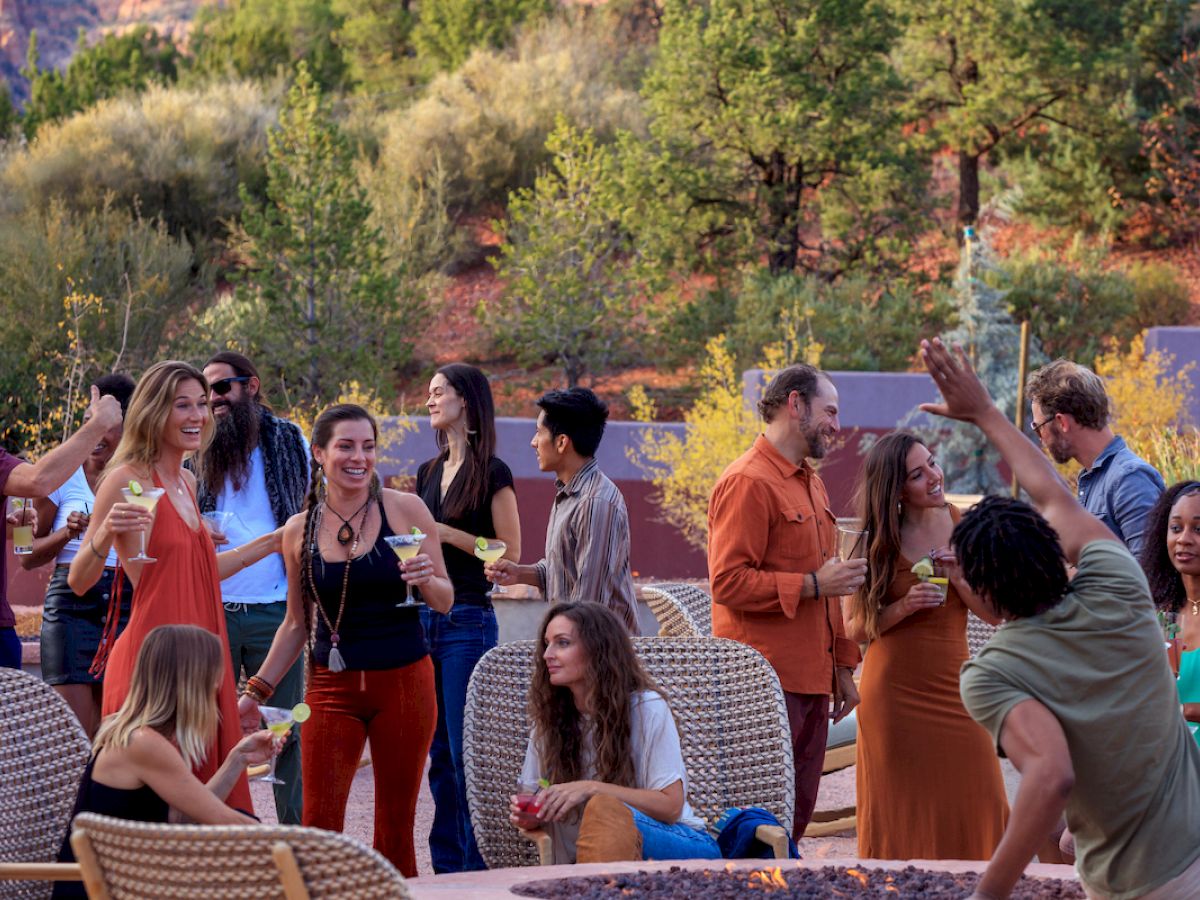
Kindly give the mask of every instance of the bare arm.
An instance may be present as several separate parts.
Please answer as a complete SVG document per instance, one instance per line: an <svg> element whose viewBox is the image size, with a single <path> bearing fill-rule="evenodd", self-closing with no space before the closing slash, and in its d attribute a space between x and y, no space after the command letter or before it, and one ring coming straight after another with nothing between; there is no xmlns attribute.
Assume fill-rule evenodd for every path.
<svg viewBox="0 0 1200 900"><path fill-rule="evenodd" d="M190 820L201 824L220 825L235 825L256 824L253 819L226 806L218 796L196 777L178 752L167 739L148 728L142 728L135 734L126 750L130 767L135 774L174 810ZM232 750L222 766L244 769L251 754L244 750L244 740Z"/></svg>
<svg viewBox="0 0 1200 900"><path fill-rule="evenodd" d="M238 547L217 554L219 577L223 580L274 553L280 552L283 528L279 528L258 537Z"/></svg>
<svg viewBox="0 0 1200 900"><path fill-rule="evenodd" d="M1083 508L1058 476L1049 460L998 409L975 373L961 347L956 345L953 354L938 338L921 342L921 357L943 395L944 402L920 404L923 411L971 423L979 427L1009 465L1042 514L1058 534L1068 561L1075 564L1083 547L1094 540L1118 540L1107 527Z"/></svg>
<svg viewBox="0 0 1200 900"><path fill-rule="evenodd" d="M89 420L62 444L45 455L35 463L17 466L9 475L4 490L6 496L39 498L46 496L62 485L82 464L103 435L123 420L119 402L112 396L100 397L97 389L92 387L91 415Z"/></svg>
<svg viewBox="0 0 1200 900"><path fill-rule="evenodd" d="M108 551L115 544L119 558L132 583L136 586L143 563L129 561L129 557L135 555L139 546L139 533L144 529L149 529L153 522L153 514L138 505L122 502L121 487L133 478L146 478L144 474L136 472L127 466L121 466L109 474L99 486L89 525L81 540L83 546L71 563L67 583L77 595L82 596L99 580L103 572Z"/></svg>
<svg viewBox="0 0 1200 900"><path fill-rule="evenodd" d="M1038 701L1030 699L1019 703L1010 710L1001 729L1000 744L1022 777L1009 822L974 896L980 898L1000 898L1007 897L1027 865L1058 824L1074 784L1074 772L1065 735L1059 722L1050 711Z"/></svg>
<svg viewBox="0 0 1200 900"><path fill-rule="evenodd" d="M32 553L20 556L20 563L23 569L30 570L37 568L55 559L59 553L72 538L78 536L75 530L82 523L86 526L86 518L82 513L72 512L68 524L56 531L51 530L57 514L58 506L47 498L38 498L34 503L37 514L37 523Z"/></svg>
<svg viewBox="0 0 1200 900"><path fill-rule="evenodd" d="M496 538L505 542L506 550L502 558L516 562L520 560L521 544L521 536L519 516L515 492L510 486L496 492L491 501L491 511ZM449 544L466 553L473 554L477 536L442 523L437 523L438 533L441 542Z"/></svg>
<svg viewBox="0 0 1200 900"><path fill-rule="evenodd" d="M677 822L682 811L684 796L682 781L676 781L661 790L631 788L598 781L577 781L549 786L538 793L542 804L538 816L539 823L561 820L577 807L598 794L611 796L662 822L670 824ZM509 813L514 814L521 812L514 805Z"/></svg>

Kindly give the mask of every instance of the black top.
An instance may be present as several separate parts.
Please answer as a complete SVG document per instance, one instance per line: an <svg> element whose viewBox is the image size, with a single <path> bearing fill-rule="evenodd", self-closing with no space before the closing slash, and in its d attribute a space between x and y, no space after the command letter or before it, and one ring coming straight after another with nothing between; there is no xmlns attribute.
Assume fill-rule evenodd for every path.
<svg viewBox="0 0 1200 900"><path fill-rule="evenodd" d="M169 806L147 785L134 789L124 789L111 787L93 780L93 770L97 758L94 754L87 765L83 774L71 820L81 812L90 812L127 820L154 823L168 823ZM61 882L55 882L52 898L78 898L86 900L86 893L81 882ZM71 863L76 861L69 840L71 829L69 824L57 861Z"/></svg>
<svg viewBox="0 0 1200 900"><path fill-rule="evenodd" d="M449 519L444 517L441 487L445 458L440 456L422 464L417 473L416 492L427 505L436 521L478 537L495 538L496 534L491 511L491 500L500 489L514 486L513 476L508 466L494 455L489 461L486 500L480 508L469 510L465 515ZM485 596L491 585L483 572L483 562L473 555L444 542L442 547L447 573L454 587L455 603L478 606L490 606L490 600ZM466 474L464 465L457 472L449 490L461 489Z"/></svg>
<svg viewBox="0 0 1200 900"><path fill-rule="evenodd" d="M347 586L345 611L339 629L339 649L348 670L379 670L399 668L421 659L429 652L418 612L420 607L397 608L396 604L405 601L405 588L394 552L383 540L393 533L380 500L381 528L374 545L365 553L353 559ZM331 623L336 623L341 599L345 562L328 562L313 548L313 576L319 600ZM327 667L330 648L330 631L323 616L314 611L317 618L314 654L317 663Z"/></svg>

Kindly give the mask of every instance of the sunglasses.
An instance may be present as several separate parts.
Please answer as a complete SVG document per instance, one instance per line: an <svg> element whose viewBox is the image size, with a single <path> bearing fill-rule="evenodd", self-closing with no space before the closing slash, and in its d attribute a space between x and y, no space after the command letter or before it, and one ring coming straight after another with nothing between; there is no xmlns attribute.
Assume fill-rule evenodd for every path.
<svg viewBox="0 0 1200 900"><path fill-rule="evenodd" d="M219 396L223 396L229 393L235 383L240 383L244 384L250 380L249 376L233 376L211 382L210 387L211 391Z"/></svg>

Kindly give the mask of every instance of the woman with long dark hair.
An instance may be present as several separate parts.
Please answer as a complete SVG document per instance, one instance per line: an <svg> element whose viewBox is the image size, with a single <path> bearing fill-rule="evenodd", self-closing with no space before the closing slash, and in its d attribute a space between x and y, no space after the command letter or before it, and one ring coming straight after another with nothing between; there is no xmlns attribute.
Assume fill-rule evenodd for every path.
<svg viewBox="0 0 1200 900"><path fill-rule="evenodd" d="M1185 719L1190 723L1193 736L1200 740L1200 657L1200 645L1200 481L1183 481L1170 486L1157 500L1146 519L1145 540L1140 560L1147 577L1153 598L1160 611L1179 626L1178 689Z"/></svg>
<svg viewBox="0 0 1200 900"><path fill-rule="evenodd" d="M719 848L686 801L687 781L678 732L666 699L643 668L624 624L609 607L593 602L555 604L547 613L539 633L529 708L533 726L520 780L546 784L535 797L535 807L523 807L513 796L509 819L520 829L546 828L553 839L555 863L592 862L639 859L720 858Z"/></svg>
<svg viewBox="0 0 1200 900"><path fill-rule="evenodd" d="M857 490L862 529L869 531L867 579L843 610L847 637L869 645L864 657L858 712L857 814L859 855L870 858L989 859L1004 832L1008 810L999 764L987 733L967 714L959 695L959 670L968 657L966 631L968 610L994 625L1000 621L993 609L968 589L949 544L960 513L945 500L943 473L930 449L912 432L900 431L883 436L868 452ZM947 570L945 586L925 581L911 571L922 558Z"/></svg>
<svg viewBox="0 0 1200 900"><path fill-rule="evenodd" d="M474 838L466 799L462 736L467 684L477 661L499 640L497 623L482 562L475 554L479 542L499 540L506 545L501 557L519 562L521 546L520 525L512 472L495 454L496 437L493 399L486 375L477 368L462 363L440 367L430 382L427 406L440 453L419 467L415 490L433 513L454 593L454 606L445 614L430 608L421 609L437 684L438 720L430 755L429 785L436 806L429 841L433 869L437 873L485 869Z"/></svg>
<svg viewBox="0 0 1200 900"><path fill-rule="evenodd" d="M375 471L378 428L372 416L359 405L341 404L329 407L316 418L311 438L312 474L305 508L284 525L283 552L288 579L287 614L260 669L250 678L239 704L243 727L258 727L259 709L307 644L309 651L307 699L312 715L301 730L303 825L341 832L347 800L365 743L370 742L376 789L374 846L408 878L416 875L413 829L419 788L436 722L434 677L417 606L396 606L405 596L404 584L420 587L423 599L440 613L449 610L453 597L431 513L417 496L383 488ZM414 529L429 536L415 555L401 563L385 539Z"/></svg>
<svg viewBox="0 0 1200 900"><path fill-rule="evenodd" d="M164 625L151 630L140 645L127 694L121 707L104 721L95 739L92 755L82 777L72 818L84 811L128 820L165 823L173 818L214 825L255 824L255 819L228 807L224 801L249 765L265 762L277 751L272 733L263 729L239 740L221 760L213 760L213 774L205 783L194 776L214 744L219 718L217 696L226 673L228 653L216 635L192 625ZM56 882L54 898L86 896L80 882ZM73 862L69 825L59 855L60 862Z"/></svg>

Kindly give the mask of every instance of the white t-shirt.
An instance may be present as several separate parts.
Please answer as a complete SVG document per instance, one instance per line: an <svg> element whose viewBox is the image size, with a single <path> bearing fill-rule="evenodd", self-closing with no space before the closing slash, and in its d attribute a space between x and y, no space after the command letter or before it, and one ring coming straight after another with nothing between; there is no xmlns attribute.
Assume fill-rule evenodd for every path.
<svg viewBox="0 0 1200 900"><path fill-rule="evenodd" d="M48 496L48 500L56 505L55 519L51 531L56 531L66 527L68 517L71 512L76 511L89 514L95 507L95 496L88 483L82 466L70 476L66 482ZM61 565L70 563L82 548L81 539L75 538L67 542L56 557L56 563ZM104 564L108 567L116 567L119 562L114 548L110 548Z"/></svg>
<svg viewBox="0 0 1200 900"><path fill-rule="evenodd" d="M217 550L226 550L240 546L277 528L265 483L265 473L261 445L251 453L246 480L241 490L235 493L228 480L217 499L215 508L219 511L233 511L234 515L225 532L230 542ZM270 554L258 562L234 573L221 582L223 602L254 604L277 602L286 599L287 585L284 563L280 554Z"/></svg>
<svg viewBox="0 0 1200 900"><path fill-rule="evenodd" d="M687 779L678 732L668 704L659 693L651 691L643 691L632 697L630 746L634 755L635 788L661 790L678 781L683 782L684 802L678 822L699 831L706 830L705 822L694 813L687 801ZM545 827L553 840L555 864L575 863L579 824L579 815L564 822L548 823ZM535 782L545 774L537 749L536 742L530 737L520 780ZM593 750L588 732L585 728L583 753L583 780L595 779Z"/></svg>

